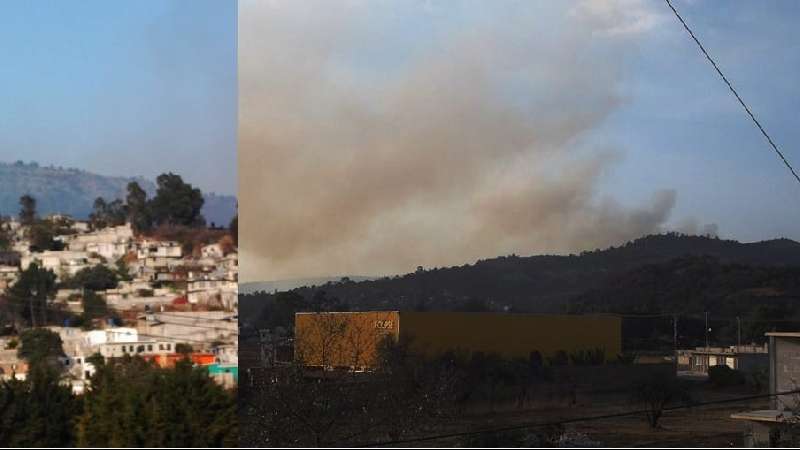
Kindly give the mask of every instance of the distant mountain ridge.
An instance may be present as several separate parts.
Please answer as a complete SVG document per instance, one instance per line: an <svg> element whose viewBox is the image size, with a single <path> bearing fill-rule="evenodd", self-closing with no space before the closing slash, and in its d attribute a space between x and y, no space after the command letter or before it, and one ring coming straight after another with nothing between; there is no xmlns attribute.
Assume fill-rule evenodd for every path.
<svg viewBox="0 0 800 450"><path fill-rule="evenodd" d="M48 166L42 166L36 163L24 163L20 161L14 163L0 163L0 215L16 215L19 209L19 197L28 193L37 199L37 211L41 214L59 213L68 214L76 218L85 219L91 212L94 200L100 196L110 201L118 198L124 199L126 195L126 187L129 182L136 181L151 196L155 194L156 186L153 181L142 177L124 177L99 175L79 169ZM202 212L208 223L213 223L226 227L236 212L236 197L204 192L205 202Z"/></svg>
<svg viewBox="0 0 800 450"><path fill-rule="evenodd" d="M486 307L493 310L548 313L567 312L578 298L583 309L590 309L598 295L587 295L592 292L601 292L603 297L614 294L606 288L631 270L690 256L709 256L724 264L734 264L763 267L800 267L800 243L787 239L777 239L751 243L744 243L704 236L694 236L669 233L642 237L621 246L586 252L576 255L505 256L481 260L473 264L444 268L423 269L412 273L368 281L332 282L321 286L293 289L307 300L324 290L326 296L339 298L353 310L469 310L476 307ZM274 296L263 293L242 296L240 307L245 317L258 317L264 304L272 300Z"/></svg>
<svg viewBox="0 0 800 450"><path fill-rule="evenodd" d="M252 282L240 283L239 288L239 292L243 294L249 294L257 292L263 292L286 291L307 286L318 286L333 282L333 283L341 281L343 279L348 279L356 282L363 281L368 281L376 279L376 277L360 276L337 276L335 277L324 277L295 279L277 280L258 282Z"/></svg>

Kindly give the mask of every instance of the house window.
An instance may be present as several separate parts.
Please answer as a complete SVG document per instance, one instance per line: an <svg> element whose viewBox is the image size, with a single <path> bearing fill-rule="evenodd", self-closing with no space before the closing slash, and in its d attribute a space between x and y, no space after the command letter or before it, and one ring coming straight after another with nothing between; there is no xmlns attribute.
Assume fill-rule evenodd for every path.
<svg viewBox="0 0 800 450"><path fill-rule="evenodd" d="M166 347L167 351L171 351L171 344L166 344Z"/></svg>
<svg viewBox="0 0 800 450"><path fill-rule="evenodd" d="M147 351L151 352L152 350L153 352L153 346L151 345L147 345Z"/></svg>
<svg viewBox="0 0 800 450"><path fill-rule="evenodd" d="M163 344L159 344L159 350L162 351L164 350L164 346Z"/></svg>
<svg viewBox="0 0 800 450"><path fill-rule="evenodd" d="M145 348L145 346L143 345L138 345L136 351L137 353L142 352L144 352Z"/></svg>

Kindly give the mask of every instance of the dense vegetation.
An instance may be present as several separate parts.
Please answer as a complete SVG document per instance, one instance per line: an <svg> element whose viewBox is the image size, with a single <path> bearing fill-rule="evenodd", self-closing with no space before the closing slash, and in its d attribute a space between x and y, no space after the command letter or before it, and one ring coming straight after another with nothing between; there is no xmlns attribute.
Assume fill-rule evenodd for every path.
<svg viewBox="0 0 800 450"><path fill-rule="evenodd" d="M120 198L108 203L102 196L95 199L90 217L90 222L93 228L103 228L107 226L119 226L129 221L135 230L141 232L148 231L155 226L185 226L192 227L205 225L205 219L201 213L204 202L202 191L183 181L180 175L169 173L158 175L156 195L149 200L146 192L135 180L127 184L127 193L125 203Z"/></svg>
<svg viewBox="0 0 800 450"><path fill-rule="evenodd" d="M709 311L712 324L712 341L731 344L737 339L737 316L742 320L744 342L763 340L764 331L786 327L800 328L800 308L800 243L784 239L747 244L708 237L670 234L643 237L622 246L567 256L509 256L479 261L474 264L448 268L420 269L413 273L370 281L356 282L344 279L339 282L301 288L285 293L258 293L240 296L240 306L247 325L252 328L281 326L289 327L294 312L308 309L320 295L336 300L344 308L355 310L385 310L494 311L554 313L599 312L625 314L664 314L659 318L625 318L624 327L627 347L645 348L672 347L672 314L680 315L680 345L695 345L704 339L704 312Z"/></svg>
<svg viewBox="0 0 800 450"><path fill-rule="evenodd" d="M84 396L73 396L69 387L62 384L58 364L53 364L53 358L62 354L59 336L44 328L23 332L18 354L31 364L29 375L25 381L14 380L0 384L0 447L70 447L77 446L100 447L173 447L177 446L200 447L236 446L238 439L238 421L236 417L236 393L226 391L212 381L203 368L195 368L187 361L182 361L173 369L159 368L139 358L122 358L106 363L98 356L92 358L97 370L91 379L91 387Z"/></svg>

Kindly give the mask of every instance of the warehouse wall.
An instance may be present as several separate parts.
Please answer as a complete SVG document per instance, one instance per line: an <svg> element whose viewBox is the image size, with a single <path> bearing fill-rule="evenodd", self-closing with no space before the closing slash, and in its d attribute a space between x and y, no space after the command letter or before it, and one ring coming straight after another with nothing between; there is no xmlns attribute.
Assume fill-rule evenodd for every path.
<svg viewBox="0 0 800 450"><path fill-rule="evenodd" d="M296 313L295 318L295 359L309 366L344 367L365 368L375 366L379 344L387 337L398 340L399 320L398 312L388 312L347 312L325 313Z"/></svg>
<svg viewBox="0 0 800 450"><path fill-rule="evenodd" d="M615 359L621 352L621 319L613 316L591 315L560 315L481 313L430 313L400 312L400 339L411 339L413 349L422 354L430 356L450 350L462 350L468 352L494 352L509 358L518 357L527 358L532 351L538 351L545 357L553 356L559 349L569 353L579 350L605 349L607 359Z"/></svg>
<svg viewBox="0 0 800 450"><path fill-rule="evenodd" d="M388 336L394 339L410 339L412 351L423 356L435 356L450 350L472 352L496 353L508 358L518 357L527 358L532 351L538 351L545 357L550 357L560 350L570 353L580 350L604 349L607 359L614 359L621 351L621 318L597 315L539 315L535 314L400 312L298 313L295 317L295 358L309 366L371 367L375 365L378 347L382 339Z"/></svg>

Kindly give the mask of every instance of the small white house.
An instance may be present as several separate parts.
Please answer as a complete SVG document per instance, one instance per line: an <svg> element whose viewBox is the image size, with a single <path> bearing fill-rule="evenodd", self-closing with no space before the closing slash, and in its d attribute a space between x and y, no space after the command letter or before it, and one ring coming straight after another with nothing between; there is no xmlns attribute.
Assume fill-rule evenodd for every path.
<svg viewBox="0 0 800 450"><path fill-rule="evenodd" d="M85 338L88 345L94 347L108 343L126 343L138 341L138 333L135 328L123 327L117 327L100 330L93 330L86 332Z"/></svg>
<svg viewBox="0 0 800 450"><path fill-rule="evenodd" d="M222 246L218 243L208 245L201 247L201 257L206 258L220 259L224 257L224 252Z"/></svg>

